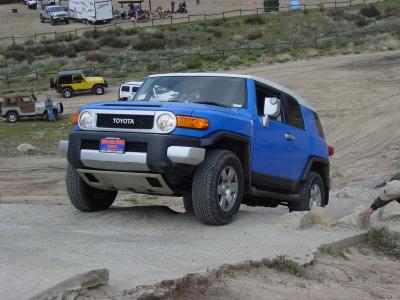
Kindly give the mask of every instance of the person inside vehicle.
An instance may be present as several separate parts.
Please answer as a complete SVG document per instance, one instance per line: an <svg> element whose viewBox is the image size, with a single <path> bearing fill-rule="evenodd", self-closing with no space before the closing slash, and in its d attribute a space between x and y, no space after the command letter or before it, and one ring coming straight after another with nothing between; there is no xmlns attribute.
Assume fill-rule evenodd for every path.
<svg viewBox="0 0 400 300"><path fill-rule="evenodd" d="M399 173L392 177L390 181L384 184L384 185L379 192L378 197L374 201L369 208L365 209L359 216L369 217L379 208L381 208L393 201L397 201L400 205L400 173Z"/></svg>
<svg viewBox="0 0 400 300"><path fill-rule="evenodd" d="M51 99L50 95L47 95L47 98L45 102L45 106L47 111L48 119L51 122L55 122L55 118L53 108L53 101Z"/></svg>

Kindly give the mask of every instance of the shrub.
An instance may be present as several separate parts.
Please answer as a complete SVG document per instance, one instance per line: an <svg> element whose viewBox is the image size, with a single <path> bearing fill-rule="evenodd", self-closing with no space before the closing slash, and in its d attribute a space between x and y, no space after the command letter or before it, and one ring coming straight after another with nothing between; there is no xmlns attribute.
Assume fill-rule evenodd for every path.
<svg viewBox="0 0 400 300"><path fill-rule="evenodd" d="M18 61L22 61L26 59L27 56L26 51L22 50L7 50L5 54L5 57L8 58L12 58Z"/></svg>
<svg viewBox="0 0 400 300"><path fill-rule="evenodd" d="M95 50L87 52L84 54L86 59L89 61L94 61L102 63L103 62L108 58L108 55L102 52Z"/></svg>
<svg viewBox="0 0 400 300"><path fill-rule="evenodd" d="M141 51L146 51L154 49L164 49L166 44L166 41L163 39L148 38L144 39L140 39L134 42L133 47L135 49Z"/></svg>
<svg viewBox="0 0 400 300"><path fill-rule="evenodd" d="M185 37L181 36L177 35L179 36L172 36L171 38L167 39L167 43L170 48L176 48L184 46L188 44L188 40Z"/></svg>
<svg viewBox="0 0 400 300"><path fill-rule="evenodd" d="M224 25L224 19L214 19L212 20L211 20L209 24L212 26L217 27Z"/></svg>
<svg viewBox="0 0 400 300"><path fill-rule="evenodd" d="M369 4L369 5L360 9L360 13L361 15L366 17L373 18L379 17L381 13L380 12L375 5L371 4Z"/></svg>
<svg viewBox="0 0 400 300"><path fill-rule="evenodd" d="M128 46L129 44L130 43L126 40L117 37L113 37L104 39L102 39L106 41L105 45L107 45L114 48L124 48Z"/></svg>
<svg viewBox="0 0 400 300"><path fill-rule="evenodd" d="M232 55L228 57L225 61L226 64L236 66L241 64L242 62L241 58L238 56L236 55Z"/></svg>
<svg viewBox="0 0 400 300"><path fill-rule="evenodd" d="M189 59L185 62L185 64L187 69L197 69L201 67L203 63L201 58L199 57L193 57Z"/></svg>
<svg viewBox="0 0 400 300"><path fill-rule="evenodd" d="M357 26L360 27L364 27L368 25L369 23L368 19L362 16L358 15L357 16L354 21Z"/></svg>
<svg viewBox="0 0 400 300"><path fill-rule="evenodd" d="M93 50L96 48L96 45L93 39L87 38L83 38L78 41L73 43L72 42L72 46L76 52L88 51Z"/></svg>
<svg viewBox="0 0 400 300"><path fill-rule="evenodd" d="M134 28L130 28L132 29L126 29L125 32L126 35L130 36L138 34L138 30Z"/></svg>
<svg viewBox="0 0 400 300"><path fill-rule="evenodd" d="M182 64L184 63L179 62L174 64L171 67L172 71L177 72L183 71L186 70L186 65Z"/></svg>
<svg viewBox="0 0 400 300"><path fill-rule="evenodd" d="M250 32L247 36L247 40L256 40L262 38L263 36L261 32L256 31L254 32Z"/></svg>
<svg viewBox="0 0 400 300"><path fill-rule="evenodd" d="M247 24L256 25L260 25L265 24L265 20L262 16L258 15L253 15L245 18L244 23Z"/></svg>

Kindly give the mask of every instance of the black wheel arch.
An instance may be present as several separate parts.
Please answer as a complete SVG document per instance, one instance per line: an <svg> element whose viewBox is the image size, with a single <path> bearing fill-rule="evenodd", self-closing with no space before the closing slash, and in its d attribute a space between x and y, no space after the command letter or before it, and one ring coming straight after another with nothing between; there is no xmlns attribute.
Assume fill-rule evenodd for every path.
<svg viewBox="0 0 400 300"><path fill-rule="evenodd" d="M319 174L323 180L326 191L325 196L325 204L328 204L329 200L330 180L330 163L328 159L324 159L319 157L313 157L315 156L311 157L310 158L305 169L301 178L301 181L304 182L307 178L310 173L311 172L315 172Z"/></svg>
<svg viewBox="0 0 400 300"><path fill-rule="evenodd" d="M227 150L231 151L238 157L242 164L245 183L245 192L249 192L251 188L251 166L250 143L249 138L246 136L228 132L219 131L206 137L201 140L201 146L205 147L207 151L215 149Z"/></svg>

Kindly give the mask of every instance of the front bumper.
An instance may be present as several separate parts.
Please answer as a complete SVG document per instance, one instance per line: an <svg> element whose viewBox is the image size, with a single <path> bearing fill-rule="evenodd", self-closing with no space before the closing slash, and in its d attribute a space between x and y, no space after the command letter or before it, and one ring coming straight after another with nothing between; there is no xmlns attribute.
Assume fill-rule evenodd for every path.
<svg viewBox="0 0 400 300"><path fill-rule="evenodd" d="M193 167L199 164L204 160L205 154L205 149L200 147L201 143L200 139L191 137L156 134L101 132L76 131L69 134L69 141L60 141L59 147L62 154L67 157L68 161L74 168L79 169L89 168L90 169L131 172L145 172L169 175L176 177L183 177L189 174L193 171ZM143 143L147 145L146 150L141 152L125 152L124 154L102 153L95 149L82 149L82 141L100 141L101 138L116 137L123 139L128 143Z"/></svg>

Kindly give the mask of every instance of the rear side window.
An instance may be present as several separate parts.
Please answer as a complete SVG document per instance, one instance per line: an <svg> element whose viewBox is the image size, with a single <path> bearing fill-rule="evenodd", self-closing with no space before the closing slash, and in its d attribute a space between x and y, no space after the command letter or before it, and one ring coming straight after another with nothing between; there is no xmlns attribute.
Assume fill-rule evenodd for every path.
<svg viewBox="0 0 400 300"><path fill-rule="evenodd" d="M300 106L296 100L292 97L287 95L286 97L287 101L287 114L286 123L291 126L304 130L304 123L302 114Z"/></svg>
<svg viewBox="0 0 400 300"><path fill-rule="evenodd" d="M140 87L133 86L132 88L132 92L137 92L139 88Z"/></svg>
<svg viewBox="0 0 400 300"><path fill-rule="evenodd" d="M122 92L129 92L130 90L130 86L122 86L121 89Z"/></svg>
<svg viewBox="0 0 400 300"><path fill-rule="evenodd" d="M325 138L325 137L321 123L319 116L318 117L317 113L313 112L312 115L315 122L315 125L317 129L318 133L320 137Z"/></svg>

